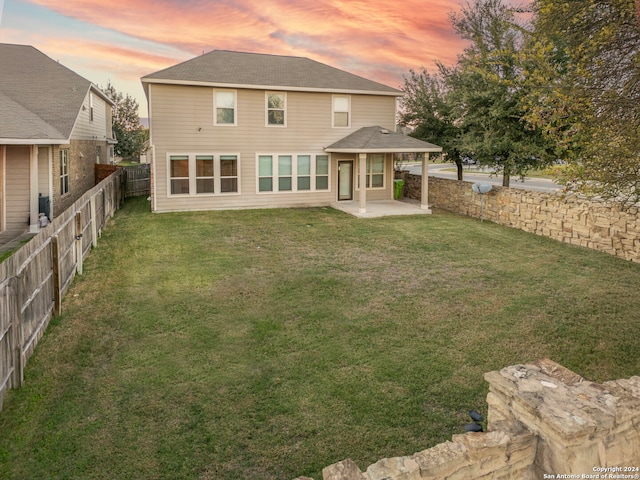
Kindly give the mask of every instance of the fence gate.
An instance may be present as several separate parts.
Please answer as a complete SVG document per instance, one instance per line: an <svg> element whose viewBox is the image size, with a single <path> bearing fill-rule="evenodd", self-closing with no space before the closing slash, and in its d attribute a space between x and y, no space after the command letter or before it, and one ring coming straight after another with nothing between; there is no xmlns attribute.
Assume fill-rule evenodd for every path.
<svg viewBox="0 0 640 480"><path fill-rule="evenodd" d="M150 164L140 164L142 165L130 166L125 167L127 180L126 197L133 197L137 196L150 195Z"/></svg>

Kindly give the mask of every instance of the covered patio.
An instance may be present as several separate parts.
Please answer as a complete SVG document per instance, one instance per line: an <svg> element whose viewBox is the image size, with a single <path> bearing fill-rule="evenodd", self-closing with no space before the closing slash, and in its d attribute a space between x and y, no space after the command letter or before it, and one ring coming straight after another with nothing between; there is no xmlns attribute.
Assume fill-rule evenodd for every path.
<svg viewBox="0 0 640 480"><path fill-rule="evenodd" d="M362 128L325 148L325 152L341 154L355 154L358 165L358 185L367 185L367 159L369 155L380 154L387 154L392 159L397 154L417 154L421 161L422 173L421 198L419 204L415 204L393 200L393 191L388 200L367 201L367 188L360 188L358 201L348 200L334 202L333 207L359 217L370 217L394 215L431 214L428 204L428 165L430 153L442 153L442 147L377 126Z"/></svg>

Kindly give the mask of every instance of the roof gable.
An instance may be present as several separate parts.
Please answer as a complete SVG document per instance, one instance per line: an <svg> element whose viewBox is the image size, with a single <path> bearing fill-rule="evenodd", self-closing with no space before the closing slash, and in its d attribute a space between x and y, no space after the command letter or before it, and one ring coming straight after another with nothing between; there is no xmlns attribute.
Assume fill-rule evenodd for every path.
<svg viewBox="0 0 640 480"><path fill-rule="evenodd" d="M89 81L50 58L32 46L4 44L0 44L0 95L0 138L22 139L49 138L58 140L69 139L86 95L90 89L97 90ZM12 115L4 114L10 110Z"/></svg>
<svg viewBox="0 0 640 480"><path fill-rule="evenodd" d="M172 83L228 86L232 87L280 89L311 91L322 91L362 93L371 93L387 95L401 95L400 91L393 88L307 58L216 50L160 71L147 75L141 79L143 83Z"/></svg>

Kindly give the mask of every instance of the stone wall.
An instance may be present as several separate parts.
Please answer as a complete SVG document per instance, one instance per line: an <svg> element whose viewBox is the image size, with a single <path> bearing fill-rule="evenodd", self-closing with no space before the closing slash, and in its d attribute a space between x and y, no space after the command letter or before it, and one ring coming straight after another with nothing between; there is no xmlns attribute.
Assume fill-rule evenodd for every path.
<svg viewBox="0 0 640 480"><path fill-rule="evenodd" d="M453 436L452 440L407 457L385 458L367 467L365 473L350 459L323 468L323 480L468 480L472 479L517 480L530 480L548 478L640 478L638 470L624 471L625 467L633 469L640 467L640 377L597 384L586 380L580 376L549 360L542 360L533 364L511 366L500 371L487 373L484 379L489 383L487 432L477 432ZM313 480L299 476L297 480Z"/></svg>
<svg viewBox="0 0 640 480"><path fill-rule="evenodd" d="M640 262L640 223L639 210L636 206L623 211L618 205L589 200L577 195L564 195L560 193L546 193L494 186L490 192L484 195L483 218L492 222L555 239L563 242L595 249L636 262ZM429 177L429 205L433 208L439 208L464 215L480 218L482 196L472 191L470 182ZM411 198L420 199L421 177L401 171L400 176L405 180L404 196Z"/></svg>

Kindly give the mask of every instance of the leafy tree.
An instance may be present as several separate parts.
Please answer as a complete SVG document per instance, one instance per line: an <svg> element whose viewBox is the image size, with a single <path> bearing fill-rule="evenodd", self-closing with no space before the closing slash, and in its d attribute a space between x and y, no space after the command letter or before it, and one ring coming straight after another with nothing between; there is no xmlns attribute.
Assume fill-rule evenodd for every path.
<svg viewBox="0 0 640 480"><path fill-rule="evenodd" d="M554 140L571 165L564 180L585 192L631 204L640 201L640 0L535 0L534 5L536 13L534 35L528 51L530 80L532 85L527 118L531 123L543 129L546 136Z"/></svg>
<svg viewBox="0 0 640 480"><path fill-rule="evenodd" d="M448 72L447 82L451 91L451 98L461 131L459 149L472 153L473 158L483 165L489 166L503 175L503 186L509 186L511 177L515 175L524 177L530 169L539 167L553 160L552 153L540 130L524 121L525 99L529 91L521 63L522 53L525 43L525 28L516 22L514 10L505 5L502 0L472 0L459 13L451 15L451 21L458 34L471 42L459 57L457 66Z"/></svg>
<svg viewBox="0 0 640 480"><path fill-rule="evenodd" d="M462 156L457 140L460 130L456 125L451 104L448 98L449 90L442 74L448 71L442 64L438 64L440 74L431 74L424 68L418 73L411 69L408 77L404 77L403 96L400 101L399 123L404 126L409 126L413 129L411 136L440 145L449 160L453 161L457 166L459 180L463 179Z"/></svg>
<svg viewBox="0 0 640 480"><path fill-rule="evenodd" d="M128 94L124 95L116 90L112 84L108 82L106 87L101 90L116 104L112 114L113 122L113 129L117 143L115 146L115 154L124 158L138 158L145 150L145 143L148 138L148 131L141 125L138 110L139 107L137 101Z"/></svg>
<svg viewBox="0 0 640 480"><path fill-rule="evenodd" d="M458 34L471 43L459 57L456 66L448 68L438 63L438 75L429 74L424 68L420 74L411 71L404 84L400 122L414 126L414 135L440 144L448 155L458 166L458 178L462 179L462 156L470 156L481 164L492 168L503 175L503 185L508 187L512 176L524 177L529 170L546 164L553 159L552 152L540 129L523 120L529 86L525 78L521 62L526 32L516 21L514 10L506 6L502 0L473 0L465 5L460 12L451 15L450 19Z"/></svg>

